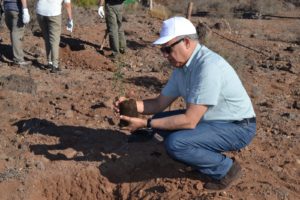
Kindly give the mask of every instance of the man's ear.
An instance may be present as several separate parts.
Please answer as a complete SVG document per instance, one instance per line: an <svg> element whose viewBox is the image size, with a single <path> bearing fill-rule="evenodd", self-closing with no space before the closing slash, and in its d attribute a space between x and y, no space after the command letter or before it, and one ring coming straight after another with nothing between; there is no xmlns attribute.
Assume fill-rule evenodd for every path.
<svg viewBox="0 0 300 200"><path fill-rule="evenodd" d="M191 47L191 43L190 39L186 38L184 38L184 43L187 49L189 49Z"/></svg>

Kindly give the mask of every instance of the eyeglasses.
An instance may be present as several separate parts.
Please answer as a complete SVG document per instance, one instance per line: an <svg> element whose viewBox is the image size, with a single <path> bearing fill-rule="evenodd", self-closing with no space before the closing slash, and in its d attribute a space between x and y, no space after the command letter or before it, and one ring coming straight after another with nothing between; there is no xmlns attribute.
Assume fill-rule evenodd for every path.
<svg viewBox="0 0 300 200"><path fill-rule="evenodd" d="M183 38L180 39L172 44L168 46L162 47L160 49L162 53L170 54L172 52L172 48L179 43L185 39Z"/></svg>

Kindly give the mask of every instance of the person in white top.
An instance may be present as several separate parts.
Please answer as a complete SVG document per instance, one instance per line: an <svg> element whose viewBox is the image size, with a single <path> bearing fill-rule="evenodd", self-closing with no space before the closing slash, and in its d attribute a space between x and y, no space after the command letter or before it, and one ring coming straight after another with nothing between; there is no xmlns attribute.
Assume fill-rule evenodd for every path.
<svg viewBox="0 0 300 200"><path fill-rule="evenodd" d="M37 2L36 9L38 22L42 31L46 49L46 54L48 62L48 67L50 67L52 73L60 71L59 64L59 47L61 30L62 16L61 18L62 3L64 3L67 12L68 18L67 25L66 29L71 32L73 31L72 9L71 8L71 0L38 0Z"/></svg>

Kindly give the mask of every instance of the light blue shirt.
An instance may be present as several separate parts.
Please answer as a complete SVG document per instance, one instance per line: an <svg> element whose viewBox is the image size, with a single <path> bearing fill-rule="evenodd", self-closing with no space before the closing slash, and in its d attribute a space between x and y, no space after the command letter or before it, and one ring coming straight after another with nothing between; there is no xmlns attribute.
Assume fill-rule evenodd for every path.
<svg viewBox="0 0 300 200"><path fill-rule="evenodd" d="M220 56L203 45L198 44L191 57L183 68L176 68L173 72L167 84L162 91L162 95L174 97L183 97L186 103L202 105L207 105L208 109L201 120L240 120L247 118L255 117L255 113L250 99L237 74L228 62Z"/></svg>

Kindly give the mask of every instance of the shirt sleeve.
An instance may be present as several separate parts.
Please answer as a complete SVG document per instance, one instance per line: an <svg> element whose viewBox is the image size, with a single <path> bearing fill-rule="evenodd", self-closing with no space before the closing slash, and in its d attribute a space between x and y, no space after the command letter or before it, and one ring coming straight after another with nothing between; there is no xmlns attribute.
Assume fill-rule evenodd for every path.
<svg viewBox="0 0 300 200"><path fill-rule="evenodd" d="M165 87L163 88L162 93L164 96L177 97L180 95L179 92L178 86L176 80L176 70L174 70L172 74Z"/></svg>

